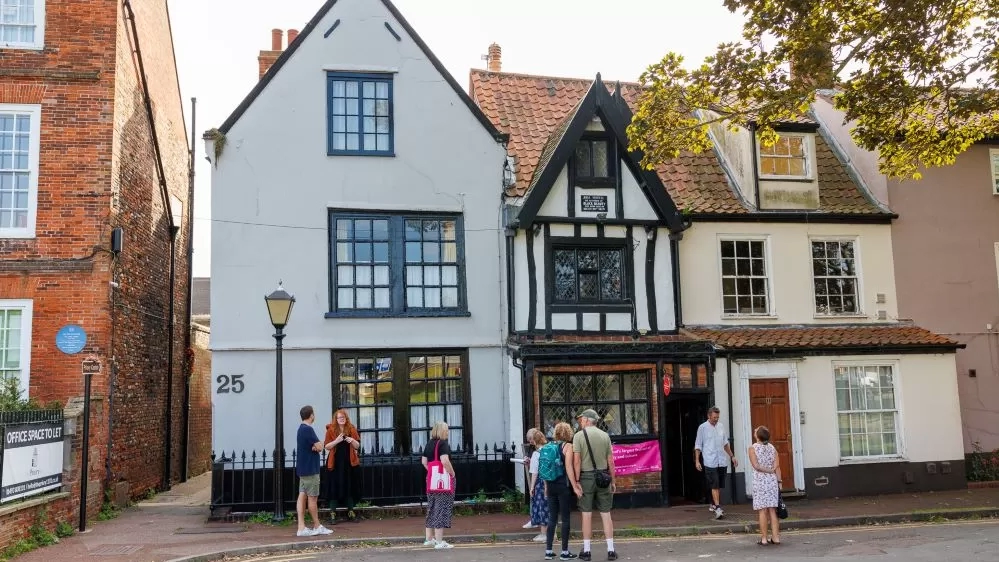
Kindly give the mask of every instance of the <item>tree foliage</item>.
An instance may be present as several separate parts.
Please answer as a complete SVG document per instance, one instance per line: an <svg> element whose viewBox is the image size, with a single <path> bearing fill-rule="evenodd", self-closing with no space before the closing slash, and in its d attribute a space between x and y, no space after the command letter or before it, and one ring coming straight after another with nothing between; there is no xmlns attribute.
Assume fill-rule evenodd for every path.
<svg viewBox="0 0 999 562"><path fill-rule="evenodd" d="M721 120L733 127L755 126L763 144L770 145L778 138L772 126L804 113L815 99L816 89L835 88L834 104L853 125L851 133L858 146L879 153L881 171L889 176L919 178L919 168L952 164L956 157L981 138L999 137L999 0L723 0L728 10L745 15L742 40L723 44L695 70L685 68L682 57L672 52L648 68L641 78L644 89L629 131L632 148L644 151L646 166L652 167L687 150L699 152L710 148L707 125Z"/></svg>

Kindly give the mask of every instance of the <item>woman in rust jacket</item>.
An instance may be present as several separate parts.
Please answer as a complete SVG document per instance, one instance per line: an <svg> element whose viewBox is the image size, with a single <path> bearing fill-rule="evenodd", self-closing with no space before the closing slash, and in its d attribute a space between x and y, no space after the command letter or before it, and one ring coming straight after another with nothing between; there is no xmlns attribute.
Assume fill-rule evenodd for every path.
<svg viewBox="0 0 999 562"><path fill-rule="evenodd" d="M328 499L332 517L335 523L336 511L341 505L347 508L347 518L352 521L356 520L354 508L359 500L360 492L359 450L360 446L359 435L345 410L341 409L334 414L332 423L327 424L324 445L327 452L326 465L326 487L324 496Z"/></svg>

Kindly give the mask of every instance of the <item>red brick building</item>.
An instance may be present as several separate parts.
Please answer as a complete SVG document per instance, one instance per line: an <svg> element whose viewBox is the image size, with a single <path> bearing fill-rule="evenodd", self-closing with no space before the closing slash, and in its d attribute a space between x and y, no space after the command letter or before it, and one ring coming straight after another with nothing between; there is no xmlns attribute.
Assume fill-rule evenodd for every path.
<svg viewBox="0 0 999 562"><path fill-rule="evenodd" d="M104 367L94 379L89 482L96 495L88 507L94 509L104 488L134 497L204 470L208 459L194 459L185 452L188 436L210 431L210 427L189 427L188 376L191 369L189 306L191 211L190 154L166 0L63 2L15 2L15 19L4 17L0 29L0 377L18 377L26 393L40 401L78 402L83 395L82 359L95 355ZM84 328L87 343L79 353L67 354L57 348L56 333L67 324Z"/></svg>

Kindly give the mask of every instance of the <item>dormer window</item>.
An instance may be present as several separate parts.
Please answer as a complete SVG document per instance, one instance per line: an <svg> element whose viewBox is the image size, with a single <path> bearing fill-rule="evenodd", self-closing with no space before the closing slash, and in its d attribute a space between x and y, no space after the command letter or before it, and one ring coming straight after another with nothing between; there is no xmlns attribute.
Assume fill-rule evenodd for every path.
<svg viewBox="0 0 999 562"><path fill-rule="evenodd" d="M771 146L760 145L759 149L760 157L760 174L764 177L806 179L810 177L808 155L807 136L798 134L781 134L777 142Z"/></svg>
<svg viewBox="0 0 999 562"><path fill-rule="evenodd" d="M576 145L573 163L577 185L605 185L613 181L615 170L614 162L612 156L612 147L608 139L597 137L581 139Z"/></svg>

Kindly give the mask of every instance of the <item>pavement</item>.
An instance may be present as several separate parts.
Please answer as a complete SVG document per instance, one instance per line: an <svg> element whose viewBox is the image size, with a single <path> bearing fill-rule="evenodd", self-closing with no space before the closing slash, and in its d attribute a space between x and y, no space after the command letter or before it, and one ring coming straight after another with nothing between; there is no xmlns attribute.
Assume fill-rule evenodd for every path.
<svg viewBox="0 0 999 562"><path fill-rule="evenodd" d="M18 562L45 562L52 559L71 560L139 561L162 562L174 560L204 561L221 560L223 554L256 554L322 546L351 544L370 548L423 542L423 517L406 517L345 522L334 526L332 536L299 539L295 535L295 527L255 523L208 523L210 474L204 474L126 510L112 521L88 523L89 532L62 539L59 543L17 557ZM999 517L999 488L817 500L803 499L787 503L791 517L783 523L785 529L799 529L921 521ZM726 506L726 518L716 522L704 505L616 510L614 517L617 538L717 534L741 534L752 530L757 517L748 504ZM526 544L536 532L520 528L527 519L524 515L498 513L456 517L445 536L453 543L510 541ZM579 530L579 516L575 513L571 519L574 532ZM595 528L595 539L601 535Z"/></svg>
<svg viewBox="0 0 999 562"><path fill-rule="evenodd" d="M688 537L619 539L614 542L620 560L651 560L661 562L673 562L699 560L757 560L796 561L812 559L848 559L852 562L869 561L904 560L911 562L938 562L944 560L991 561L999 558L999 520L990 520L826 529L784 532L780 546L757 546L755 535L716 535ZM360 561L401 562L432 558L436 562L538 561L542 559L543 545L516 543L460 545L448 550L430 552L424 547L402 546L386 548L368 548L361 551L337 547L305 550L276 554L239 557L238 562L331 562L348 559ZM592 560L601 561L606 560L606 545L601 541L592 543ZM573 552L578 554L579 542L573 545Z"/></svg>

